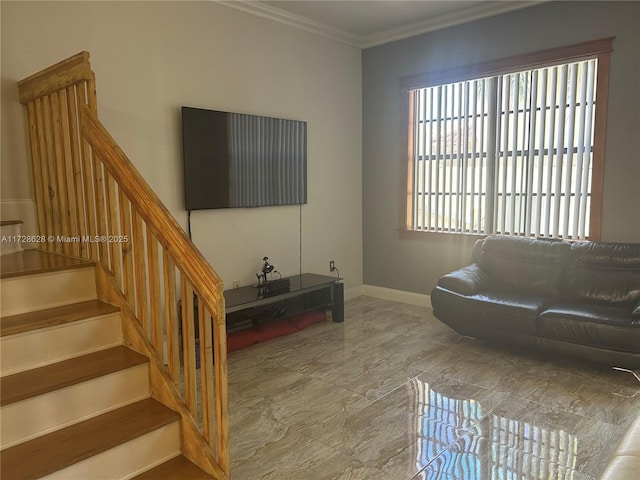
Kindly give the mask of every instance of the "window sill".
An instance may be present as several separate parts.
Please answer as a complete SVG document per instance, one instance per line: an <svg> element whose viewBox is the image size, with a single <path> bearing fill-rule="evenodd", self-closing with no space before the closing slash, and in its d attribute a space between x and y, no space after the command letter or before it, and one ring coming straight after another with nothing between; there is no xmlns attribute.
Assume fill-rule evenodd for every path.
<svg viewBox="0 0 640 480"><path fill-rule="evenodd" d="M487 238L486 234L461 233L457 232L437 232L417 230L412 230L404 228L397 229L400 239L407 240L417 240L435 242L449 242L474 244L477 240Z"/></svg>

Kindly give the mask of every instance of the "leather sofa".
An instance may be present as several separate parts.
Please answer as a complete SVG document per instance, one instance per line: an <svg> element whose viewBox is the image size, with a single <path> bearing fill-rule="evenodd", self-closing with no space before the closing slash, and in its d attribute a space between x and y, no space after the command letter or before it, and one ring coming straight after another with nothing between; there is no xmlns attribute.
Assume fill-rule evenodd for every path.
<svg viewBox="0 0 640 480"><path fill-rule="evenodd" d="M640 368L640 244L572 242L502 236L491 236L476 242L470 265L441 277L430 295L434 316L462 335L521 346L546 349L620 367Z"/></svg>
<svg viewBox="0 0 640 480"><path fill-rule="evenodd" d="M627 431L611 457L603 473L600 477L600 480L636 480L640 478L640 415Z"/></svg>

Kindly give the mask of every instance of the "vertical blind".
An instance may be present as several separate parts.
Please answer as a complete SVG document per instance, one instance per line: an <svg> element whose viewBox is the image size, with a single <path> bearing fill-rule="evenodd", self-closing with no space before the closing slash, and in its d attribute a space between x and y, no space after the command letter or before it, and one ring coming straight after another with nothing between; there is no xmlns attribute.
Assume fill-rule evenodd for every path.
<svg viewBox="0 0 640 480"><path fill-rule="evenodd" d="M307 139L306 122L242 114L230 113L229 118L229 148L231 187L232 185L231 205L235 207L250 207L266 205L297 204L306 202L306 177Z"/></svg>
<svg viewBox="0 0 640 480"><path fill-rule="evenodd" d="M486 234L491 233L559 238L584 239L589 235L589 221L595 109L597 59L581 61L411 90L413 118L413 183L412 228L418 230Z"/></svg>

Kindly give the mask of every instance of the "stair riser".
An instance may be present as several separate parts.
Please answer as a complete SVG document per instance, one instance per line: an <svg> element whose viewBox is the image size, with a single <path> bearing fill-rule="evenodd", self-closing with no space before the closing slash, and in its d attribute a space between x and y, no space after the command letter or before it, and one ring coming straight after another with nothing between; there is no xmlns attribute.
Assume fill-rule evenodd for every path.
<svg viewBox="0 0 640 480"><path fill-rule="evenodd" d="M178 421L165 426L104 452L42 478L48 480L93 479L91 480L114 479L124 480L132 478L149 468L149 466L157 465L180 454L180 427Z"/></svg>
<svg viewBox="0 0 640 480"><path fill-rule="evenodd" d="M17 237L21 237L22 228L22 224L13 224L9 225L4 225L0 227L0 235L6 238L13 239ZM19 242L7 242L1 244L0 249L0 253L3 255L11 253L18 252L23 250L22 244Z"/></svg>
<svg viewBox="0 0 640 480"><path fill-rule="evenodd" d="M89 267L2 279L2 286L0 294L0 315L8 316L90 300L97 298L96 293L94 266Z"/></svg>
<svg viewBox="0 0 640 480"><path fill-rule="evenodd" d="M149 397L149 376L147 363L137 366L29 399L4 406L1 408L2 422L0 428L0 434L2 438L2 448L6 448L95 416L136 401Z"/></svg>
<svg viewBox="0 0 640 480"><path fill-rule="evenodd" d="M0 354L3 376L12 374L53 363L118 345L122 343L121 321L118 312L114 314L91 318L84 320L46 328L0 338Z"/></svg>

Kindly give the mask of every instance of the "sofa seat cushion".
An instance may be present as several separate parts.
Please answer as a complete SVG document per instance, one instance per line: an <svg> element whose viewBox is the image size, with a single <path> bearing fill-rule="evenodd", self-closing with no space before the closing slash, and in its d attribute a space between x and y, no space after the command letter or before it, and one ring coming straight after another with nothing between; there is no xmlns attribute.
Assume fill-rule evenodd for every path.
<svg viewBox="0 0 640 480"><path fill-rule="evenodd" d="M542 337L602 348L606 348L619 351L640 352L640 325L632 325L631 309L593 304L572 303L554 305L542 312L537 321L537 334Z"/></svg>
<svg viewBox="0 0 640 480"><path fill-rule="evenodd" d="M439 310L446 311L449 318L456 318L463 322L473 322L486 328L489 337L491 329L502 330L530 335L536 335L536 318L548 302L548 297L514 292L486 291L472 295L463 295L437 286L432 292L431 299L434 312L437 316Z"/></svg>

